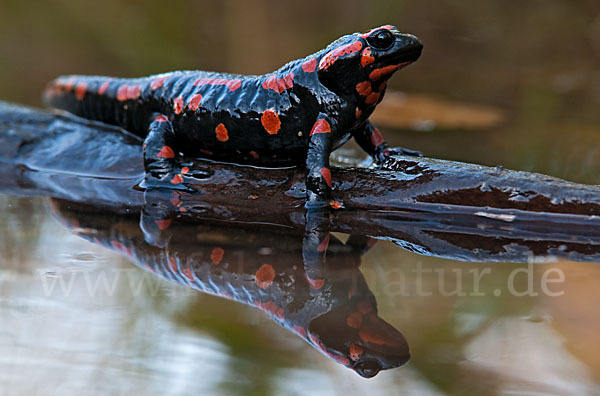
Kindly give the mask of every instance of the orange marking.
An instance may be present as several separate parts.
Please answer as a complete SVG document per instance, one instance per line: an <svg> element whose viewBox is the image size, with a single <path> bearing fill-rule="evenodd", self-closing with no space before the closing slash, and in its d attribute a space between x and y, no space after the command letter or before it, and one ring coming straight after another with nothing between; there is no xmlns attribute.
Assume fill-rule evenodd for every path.
<svg viewBox="0 0 600 396"><path fill-rule="evenodd" d="M213 85L224 85L228 87L230 91L234 91L241 87L241 80L237 79L232 80L215 78L200 78L194 82L194 86Z"/></svg>
<svg viewBox="0 0 600 396"><path fill-rule="evenodd" d="M355 111L355 115L358 120L362 115L362 111L361 109L357 107Z"/></svg>
<svg viewBox="0 0 600 396"><path fill-rule="evenodd" d="M372 85L370 81L365 81L356 85L356 92L362 96L368 96L372 91Z"/></svg>
<svg viewBox="0 0 600 396"><path fill-rule="evenodd" d="M331 173L329 169L327 168L321 168L320 171L321 174L328 186L330 187L332 186Z"/></svg>
<svg viewBox="0 0 600 396"><path fill-rule="evenodd" d="M157 115L159 116L155 117L154 121L157 122L161 123L164 122L168 122L168 120L166 116L162 115Z"/></svg>
<svg viewBox="0 0 600 396"><path fill-rule="evenodd" d="M103 96L108 89L110 85L111 80L108 80L101 84L98 90L98 94Z"/></svg>
<svg viewBox="0 0 600 396"><path fill-rule="evenodd" d="M257 153L254 151L250 151L249 153L255 160L259 159L259 157L258 153Z"/></svg>
<svg viewBox="0 0 600 396"><path fill-rule="evenodd" d="M137 99L140 95L141 93L141 89L139 85L132 86L126 85L122 85L118 88L117 93L117 100L121 101Z"/></svg>
<svg viewBox="0 0 600 396"><path fill-rule="evenodd" d="M346 319L346 323L349 327L354 328L359 328L362 324L363 319L362 315L358 312L352 312Z"/></svg>
<svg viewBox="0 0 600 396"><path fill-rule="evenodd" d="M363 45L361 41L357 39L357 41L337 48L331 51L324 56L319 63L319 69L321 70L329 68L339 57L357 52L361 50Z"/></svg>
<svg viewBox="0 0 600 396"><path fill-rule="evenodd" d="M310 278L307 276L306 278L310 285L312 289L317 290L321 289L323 286L325 282L325 280L323 279L318 279L314 280Z"/></svg>
<svg viewBox="0 0 600 396"><path fill-rule="evenodd" d="M371 64L374 63L375 59L372 55L371 50L371 49L367 47L362 51L361 56L361 64L363 68L366 67Z"/></svg>
<svg viewBox="0 0 600 396"><path fill-rule="evenodd" d="M162 220L156 220L154 221L155 223L161 231L168 229L172 222L172 219L164 219Z"/></svg>
<svg viewBox="0 0 600 396"><path fill-rule="evenodd" d="M224 256L224 251L223 249L219 247L215 247L212 251L210 257L211 257L211 261L216 265L218 265L222 260Z"/></svg>
<svg viewBox="0 0 600 396"><path fill-rule="evenodd" d="M262 87L265 89L271 89L281 94L283 92L287 89L291 88L293 85L293 81L294 75L292 71L282 78L278 78L276 75L272 75L263 82Z"/></svg>
<svg viewBox="0 0 600 396"><path fill-rule="evenodd" d="M162 158L174 158L174 152L171 147L167 146L163 146L160 151L156 156Z"/></svg>
<svg viewBox="0 0 600 396"><path fill-rule="evenodd" d="M197 110L199 106L202 99L202 95L200 94L196 94L192 96L192 97L188 102L188 108L193 111Z"/></svg>
<svg viewBox="0 0 600 396"><path fill-rule="evenodd" d="M183 201L182 200L179 195L175 194L170 198L170 202L171 202L173 206L177 207L181 205Z"/></svg>
<svg viewBox="0 0 600 396"><path fill-rule="evenodd" d="M265 129L270 135L277 134L281 127L281 123L279 117L277 113L271 109L269 109L264 111L261 117L261 123Z"/></svg>
<svg viewBox="0 0 600 396"><path fill-rule="evenodd" d="M263 264L257 271L255 274L255 279L258 286L263 289L267 288L268 286L272 284L275 274L274 270L272 266L268 264Z"/></svg>
<svg viewBox="0 0 600 396"><path fill-rule="evenodd" d="M371 133L370 140L374 147L378 147L380 145L384 142L384 139L381 133L377 128L373 128Z"/></svg>
<svg viewBox="0 0 600 396"><path fill-rule="evenodd" d="M303 71L309 73L314 72L316 68L317 64L317 59L315 58L309 60L304 62L301 66Z"/></svg>
<svg viewBox="0 0 600 396"><path fill-rule="evenodd" d="M134 85L136 86L130 86L128 91L129 99L133 99L132 100L139 98L139 97L141 93L141 87L138 85Z"/></svg>
<svg viewBox="0 0 600 396"><path fill-rule="evenodd" d="M357 303L357 311L364 315L372 311L373 309L371 303L367 300L362 300Z"/></svg>
<svg viewBox="0 0 600 396"><path fill-rule="evenodd" d="M172 184L179 184L183 182L183 178L180 174L176 174L170 182Z"/></svg>
<svg viewBox="0 0 600 396"><path fill-rule="evenodd" d="M349 349L350 355L350 359L354 361L359 360L363 352L363 348L353 343L354 344L351 344Z"/></svg>
<svg viewBox="0 0 600 396"><path fill-rule="evenodd" d="M317 248L318 253L319 252L323 252L327 249L329 242L330 237L328 233L323 240L321 242Z"/></svg>
<svg viewBox="0 0 600 396"><path fill-rule="evenodd" d="M406 62L396 65L391 65L387 66L377 69L373 70L369 75L369 79L372 81L376 81L385 76L396 71L397 70L411 63L412 62Z"/></svg>
<svg viewBox="0 0 600 396"><path fill-rule="evenodd" d="M184 167L181 169L181 173L184 175L188 173L189 173L189 169L188 167Z"/></svg>
<svg viewBox="0 0 600 396"><path fill-rule="evenodd" d="M76 97L78 100L82 100L84 98L86 91L86 84L85 82L81 82L77 84L75 89Z"/></svg>
<svg viewBox="0 0 600 396"><path fill-rule="evenodd" d="M73 88L75 83L75 77L71 77L65 82L63 87L66 92L70 92Z"/></svg>
<svg viewBox="0 0 600 396"><path fill-rule="evenodd" d="M179 96L180 97L175 98L173 103L173 107L175 114L180 114L182 111L184 106L183 97Z"/></svg>
<svg viewBox="0 0 600 396"><path fill-rule="evenodd" d="M368 105L370 105L374 104L378 101L380 97L380 93L374 92L372 92L365 98L364 103Z"/></svg>
<svg viewBox="0 0 600 396"><path fill-rule="evenodd" d="M336 201L332 201L331 200L330 205L333 209L339 209L343 206L342 205L340 202Z"/></svg>
<svg viewBox="0 0 600 396"><path fill-rule="evenodd" d="M378 88L378 91L381 92L385 90L387 86L387 80L385 81L383 81Z"/></svg>
<svg viewBox="0 0 600 396"><path fill-rule="evenodd" d="M165 81L169 76L170 75L166 75L154 79L151 83L150 88L153 90L155 90L163 86L163 85Z"/></svg>
<svg viewBox="0 0 600 396"><path fill-rule="evenodd" d="M311 137L313 134L324 133L330 133L331 131L330 125L327 120L321 119L320 119L316 121L311 130L310 135Z"/></svg>
<svg viewBox="0 0 600 396"><path fill-rule="evenodd" d="M215 130L217 139L222 142L225 142L229 140L228 131L224 124L220 123L216 128Z"/></svg>
<svg viewBox="0 0 600 396"><path fill-rule="evenodd" d="M361 37L366 38L373 32L380 29L396 30L396 28L394 26L390 25L383 25L383 26L371 29L367 32L363 34L361 34Z"/></svg>
<svg viewBox="0 0 600 396"><path fill-rule="evenodd" d="M359 338L365 342L374 343L372 344L386 345L390 343L390 342L379 335L371 332L371 331L365 329L361 329L360 331L359 329Z"/></svg>

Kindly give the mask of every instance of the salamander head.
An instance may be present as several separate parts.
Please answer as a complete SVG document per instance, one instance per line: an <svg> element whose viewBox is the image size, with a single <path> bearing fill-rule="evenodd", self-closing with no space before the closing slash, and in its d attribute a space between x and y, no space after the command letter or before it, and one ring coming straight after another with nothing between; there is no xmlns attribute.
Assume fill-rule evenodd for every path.
<svg viewBox="0 0 600 396"><path fill-rule="evenodd" d="M423 46L421 42L416 36L399 32L395 26L385 25L371 30L365 33L355 33L338 39L327 48L320 58L318 66L319 79L326 86L333 91L341 95L356 95L368 105L379 103L387 81L394 72L414 62L419 58Z"/></svg>

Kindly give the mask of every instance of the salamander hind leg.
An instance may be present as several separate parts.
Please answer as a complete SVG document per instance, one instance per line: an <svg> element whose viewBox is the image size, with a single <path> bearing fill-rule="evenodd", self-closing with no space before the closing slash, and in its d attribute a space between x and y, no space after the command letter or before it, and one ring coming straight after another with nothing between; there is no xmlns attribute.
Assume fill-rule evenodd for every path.
<svg viewBox="0 0 600 396"><path fill-rule="evenodd" d="M155 187L166 186L172 187L183 183L183 177L181 173L175 172L176 166L175 136L172 124L167 117L161 114L155 114L149 126L149 132L144 142L143 151L144 165L146 173L144 181L146 185Z"/></svg>

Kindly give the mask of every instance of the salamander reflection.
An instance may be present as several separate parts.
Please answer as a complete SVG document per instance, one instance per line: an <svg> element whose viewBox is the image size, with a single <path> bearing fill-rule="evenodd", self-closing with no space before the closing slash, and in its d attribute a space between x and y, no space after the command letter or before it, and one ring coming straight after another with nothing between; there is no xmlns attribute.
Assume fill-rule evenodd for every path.
<svg viewBox="0 0 600 396"><path fill-rule="evenodd" d="M52 205L56 216L78 236L125 255L142 268L168 280L205 292L254 306L264 311L279 325L293 332L325 355L366 377L374 377L380 370L397 367L406 363L410 356L408 344L400 332L378 316L376 301L359 269L362 254L373 244L373 240L365 237L351 236L345 244L333 236L330 237L325 259L318 267L310 269L310 277L305 274L302 253L303 234L280 227L259 225L245 226L222 222L206 222L200 225L188 225L174 222L148 221L149 216L142 216L143 232L139 225L139 213L122 216L106 213L97 207L52 199Z"/></svg>

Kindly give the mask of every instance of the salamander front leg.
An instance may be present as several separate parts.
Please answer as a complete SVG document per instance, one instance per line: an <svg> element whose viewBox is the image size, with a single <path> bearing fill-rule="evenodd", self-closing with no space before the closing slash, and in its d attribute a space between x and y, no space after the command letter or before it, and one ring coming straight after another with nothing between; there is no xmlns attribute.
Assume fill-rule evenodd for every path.
<svg viewBox="0 0 600 396"><path fill-rule="evenodd" d="M146 171L145 184L152 186L158 186L166 184L178 184L183 181L182 176L174 173L175 165L175 153L174 149L175 137L173 127L167 117L161 114L156 114L150 124L149 128L149 132L144 142L143 154L145 171Z"/></svg>
<svg viewBox="0 0 600 396"><path fill-rule="evenodd" d="M380 132L369 120L363 128L355 131L353 135L359 146L373 158L378 165L382 165L384 167L393 169L394 165L397 161L393 158L395 155L399 155L420 157L424 156L421 152L400 147L394 148L390 148Z"/></svg>

